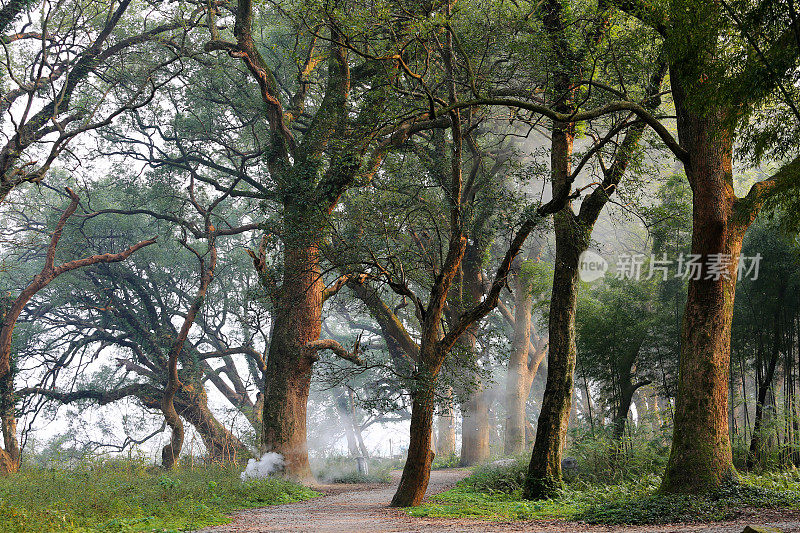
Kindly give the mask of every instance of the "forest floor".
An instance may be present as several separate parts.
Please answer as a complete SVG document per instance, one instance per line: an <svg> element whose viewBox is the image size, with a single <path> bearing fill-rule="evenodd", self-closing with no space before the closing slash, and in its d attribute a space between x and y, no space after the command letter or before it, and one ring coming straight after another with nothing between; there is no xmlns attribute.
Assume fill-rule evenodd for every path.
<svg viewBox="0 0 800 533"><path fill-rule="evenodd" d="M311 487L326 495L302 502L248 510L236 514L231 524L200 530L204 533L262 533L290 531L352 533L356 532L375 533L395 532L420 533L532 532L599 533L611 532L640 533L650 532L657 533L688 532L695 533L741 533L746 525L775 527L786 533L800 533L800 511L779 511L745 510L737 520L712 523L681 523L647 526L603 526L559 520L516 521L512 522L437 518L413 518L403 510L386 507L396 488L400 473L396 470L392 475L392 482L387 484L348 484L322 485ZM457 482L469 474L467 469L432 470L427 496L431 496L449 489Z"/></svg>

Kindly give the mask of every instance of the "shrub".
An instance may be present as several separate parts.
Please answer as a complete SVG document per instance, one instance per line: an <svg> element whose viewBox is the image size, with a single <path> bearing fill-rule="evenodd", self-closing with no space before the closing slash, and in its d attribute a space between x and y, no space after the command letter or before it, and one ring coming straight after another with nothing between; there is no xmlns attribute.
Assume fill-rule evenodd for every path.
<svg viewBox="0 0 800 533"><path fill-rule="evenodd" d="M348 456L333 456L312 462L312 469L315 476L320 482L327 483L384 483L390 480L389 472L398 466L394 460L378 458L369 458L367 462L368 466L368 474L358 473L356 458Z"/></svg>

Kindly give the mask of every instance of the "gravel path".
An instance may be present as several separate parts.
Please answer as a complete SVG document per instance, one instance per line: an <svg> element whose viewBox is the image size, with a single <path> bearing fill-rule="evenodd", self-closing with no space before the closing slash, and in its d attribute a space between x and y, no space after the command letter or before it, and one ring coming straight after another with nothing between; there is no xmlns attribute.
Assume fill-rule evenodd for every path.
<svg viewBox="0 0 800 533"><path fill-rule="evenodd" d="M401 510L387 508L399 480L399 472L393 472L393 483L378 485L323 485L313 488L327 495L299 503L273 506L245 511L236 514L231 524L200 530L206 533L260 533L292 531L328 533L382 533L389 532L416 533L541 532L600 533L611 532L640 533L741 533L746 524L779 527L784 533L800 533L800 513L782 513L753 511L745 514L737 521L711 524L675 524L643 527L595 526L572 522L546 521L491 522L468 520L411 518ZM469 473L465 470L436 470L431 472L431 480L427 492L428 496L445 491Z"/></svg>

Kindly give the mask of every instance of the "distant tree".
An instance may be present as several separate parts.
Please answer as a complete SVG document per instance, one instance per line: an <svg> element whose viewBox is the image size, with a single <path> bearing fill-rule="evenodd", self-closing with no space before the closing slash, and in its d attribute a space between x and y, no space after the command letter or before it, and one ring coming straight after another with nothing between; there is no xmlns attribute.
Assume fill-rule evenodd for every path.
<svg viewBox="0 0 800 533"><path fill-rule="evenodd" d="M33 409L40 397L61 403L90 402L102 405L132 397L146 408L164 411L167 401L172 402L172 425L182 434L182 422L175 419L175 413L196 428L210 457L221 462L248 458L251 452L209 409L205 381L209 382L256 428L258 424L257 409L245 382L260 381L264 363L262 354L257 349L246 317L247 279L241 274L246 256L230 239L257 226L236 225L237 207L221 195L210 201L190 183L191 195L177 187L154 187L158 192L130 183L123 187L124 179L119 177L92 186L87 203L99 210L76 214L81 226L70 228L74 247L96 248L121 239L132 238L155 225L162 237L161 244L119 266L93 269L71 277L72 288L57 287L42 297L22 319L46 324L37 341L27 348L26 355L33 360L46 353L44 374L30 376L40 382L19 391ZM85 356L98 360L102 354L115 357L115 368L105 367L94 375L86 375L81 368ZM217 268L211 269L215 249L221 249L223 254L240 255L238 263L226 257ZM252 376L242 376L232 357L244 354ZM164 453L165 466L171 466L179 453L178 441ZM202 257L203 268L196 270L192 265ZM216 272L218 279L211 285L211 274ZM109 205L125 205L125 209L105 207ZM171 383L175 390L166 397ZM214 369L216 360L223 365ZM203 244L210 239L213 247Z"/></svg>
<svg viewBox="0 0 800 533"><path fill-rule="evenodd" d="M653 356L657 349L652 342L657 338L651 333L659 324L657 310L656 290L657 286L655 280L641 281L611 279L593 289L578 301L577 337L579 374L586 375L602 386L613 407L611 415L613 439L619 443L623 437L634 394L639 388L652 383L656 378Z"/></svg>

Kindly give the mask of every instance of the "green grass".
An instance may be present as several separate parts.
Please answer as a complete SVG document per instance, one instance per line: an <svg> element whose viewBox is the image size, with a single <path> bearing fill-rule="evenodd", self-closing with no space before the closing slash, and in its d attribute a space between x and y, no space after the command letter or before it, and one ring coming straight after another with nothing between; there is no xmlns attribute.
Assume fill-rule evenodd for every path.
<svg viewBox="0 0 800 533"><path fill-rule="evenodd" d="M30 467L17 474L0 479L0 531L6 533L47 532L174 532L225 523L230 519L226 516L235 510L298 501L314 497L318 494L305 487L278 478L243 482L239 478L242 467L205 466L190 468L184 467L168 473L140 462L126 461L93 461L67 469L50 469Z"/></svg>
<svg viewBox="0 0 800 533"><path fill-rule="evenodd" d="M800 471L794 471L757 476L753 475L742 476L740 484L732 485L713 495L705 497L657 494L660 478L655 475L645 476L635 481L626 481L608 485L578 480L568 484L557 499L542 501L527 501L522 499L521 479L518 466L499 468L479 468L474 475L460 482L454 489L434 497L432 502L408 511L413 516L422 517L471 518L490 520L540 520L561 519L607 524L647 524L686 521L715 521L733 518L744 508L800 509Z"/></svg>

